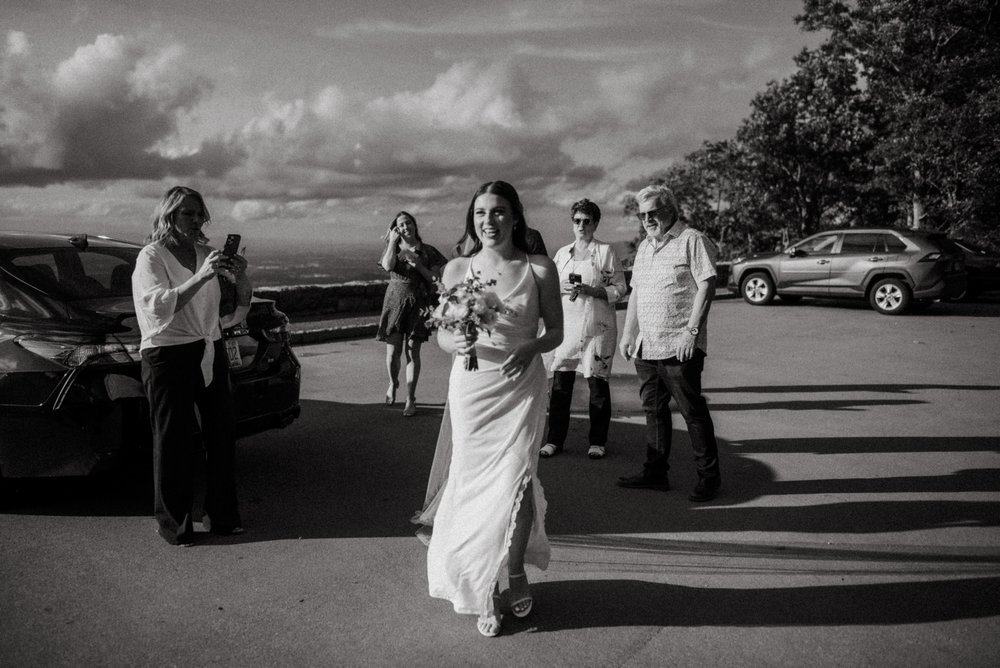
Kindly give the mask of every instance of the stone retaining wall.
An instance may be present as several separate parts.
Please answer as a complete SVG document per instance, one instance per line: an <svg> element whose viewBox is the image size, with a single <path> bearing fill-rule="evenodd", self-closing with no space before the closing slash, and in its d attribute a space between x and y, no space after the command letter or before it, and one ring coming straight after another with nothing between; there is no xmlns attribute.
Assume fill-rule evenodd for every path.
<svg viewBox="0 0 1000 668"><path fill-rule="evenodd" d="M374 281L339 284L289 286L271 287L256 287L253 294L257 297L275 300L277 308L289 315L302 314L318 315L348 313L363 313L381 310L388 281Z"/></svg>
<svg viewBox="0 0 1000 668"><path fill-rule="evenodd" d="M351 313L367 313L381 310L388 281L371 281L339 284L263 287L254 288L255 297L275 300L277 308L289 315L304 314L317 315ZM719 263L717 284L720 289L725 286L729 268L728 263ZM631 279L631 272L626 272L626 278Z"/></svg>

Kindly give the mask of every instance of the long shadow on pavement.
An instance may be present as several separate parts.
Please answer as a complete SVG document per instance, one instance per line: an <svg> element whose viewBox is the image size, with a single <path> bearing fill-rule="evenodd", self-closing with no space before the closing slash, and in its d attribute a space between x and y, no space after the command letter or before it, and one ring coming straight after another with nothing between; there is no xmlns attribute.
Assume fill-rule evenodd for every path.
<svg viewBox="0 0 1000 668"><path fill-rule="evenodd" d="M536 611L526 620L512 619L506 628L512 633L542 633L573 629L648 626L675 627L769 627L900 625L1000 616L1000 577L982 577L969 579L846 585L742 589L711 587L690 587L635 580L577 580L541 582L532 585L537 602Z"/></svg>
<svg viewBox="0 0 1000 668"><path fill-rule="evenodd" d="M791 394L800 395L813 393L823 394L869 392L881 394L910 394L925 390L986 391L1000 391L1000 386L941 384L849 384L831 385L818 384L812 385L764 386L746 386L705 388L705 393L714 398L721 394ZM733 411L788 410L795 411L818 410L849 411L870 409L874 407L924 404L928 401L917 397L906 399L844 397L840 398L806 399L784 399L762 402L747 402L725 403L712 400L710 404L712 412Z"/></svg>
<svg viewBox="0 0 1000 668"><path fill-rule="evenodd" d="M696 478L686 432L675 430L670 492L619 489L614 483L619 475L639 471L644 455L642 426L616 420L607 458L597 461L586 458L586 420L573 420L565 452L540 463L540 477L549 505L546 523L550 535L623 533L759 531L799 532L804 534L893 532L962 525L990 527L1000 525L1000 503L939 500L928 501L868 500L787 507L771 507L746 503L777 494L819 494L886 491L943 492L990 491L996 487L991 470L971 470L938 477L889 479L884 483L869 478L823 479L815 483L779 480L769 466L741 453L757 451L753 443L736 446L721 442L725 483L721 497L708 504L691 504L686 497ZM409 536L417 528L407 521L421 505L440 421L440 408L423 406L417 417L403 420L397 411L380 406L338 404L306 401L302 419L286 430L248 440L241 452L241 489L247 522L253 529L247 540L315 537ZM850 445L851 439L826 439L824 444L834 450L881 452L880 439L860 439L864 444ZM916 451L957 448L950 439L918 439ZM966 438L972 450L997 445ZM813 451L811 440L799 441L794 451ZM901 445L888 438L890 452Z"/></svg>
<svg viewBox="0 0 1000 668"><path fill-rule="evenodd" d="M614 422L608 457L597 461L586 458L586 420L573 420L566 451L540 463L540 477L549 505L546 523L550 535L624 534L769 531L808 534L857 534L886 533L959 526L990 527L1000 526L1000 502L952 500L856 500L809 504L808 496L889 492L994 492L1000 487L996 469L967 469L947 475L873 478L868 471L854 478L823 478L816 480L780 480L771 468L752 456L756 453L789 452L878 452L995 451L999 439L867 438L784 439L721 444L724 485L721 496L708 504L691 504L686 497L696 478L686 432L674 431L670 492L619 489L614 483L619 475L639 471L644 455L642 427L634 422ZM375 405L304 401L302 417L289 427L241 440L238 445L238 482L242 511L248 532L242 542L305 538L344 538L410 536L417 529L408 520L421 505L441 418L441 407L422 405L417 417L404 419L399 410ZM69 515L149 515L151 506L147 473L136 473L138 477L122 482L122 476L84 481L46 481L18 499L6 512ZM805 497L805 504L779 507L760 504L758 500L791 493Z"/></svg>
<svg viewBox="0 0 1000 668"><path fill-rule="evenodd" d="M967 385L955 384L920 383L922 384L840 384L828 385L824 384L798 385L727 386L723 387L707 387L703 389L707 394L732 393L745 393L749 394L766 393L793 393L798 394L814 392L819 393L847 392L908 393L915 391L927 390L988 391L995 391L1000 390L1000 386Z"/></svg>
<svg viewBox="0 0 1000 668"><path fill-rule="evenodd" d="M990 295L971 302L936 302L924 308L917 306L903 316L891 316L908 318L961 316L966 317L995 317L1000 316L1000 296ZM793 304L779 301L773 303L769 308L797 309L814 308L828 310L841 310L872 311L872 316L883 317L872 310L867 301L850 299L823 299L805 298L801 301Z"/></svg>

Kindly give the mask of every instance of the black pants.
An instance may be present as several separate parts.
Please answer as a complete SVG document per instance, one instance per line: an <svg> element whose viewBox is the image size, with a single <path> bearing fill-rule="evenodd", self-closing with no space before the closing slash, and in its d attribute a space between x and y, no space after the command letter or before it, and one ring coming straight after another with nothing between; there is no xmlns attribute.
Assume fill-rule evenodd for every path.
<svg viewBox="0 0 1000 668"><path fill-rule="evenodd" d="M234 463L235 446L233 433L234 421L227 356L221 340L216 342L212 383L206 388L200 366L205 343L201 341L181 345L152 348L142 351L142 374L144 387L149 401L153 441L154 510L161 536L171 544L190 541L193 531L192 511L196 473L203 443L206 484L204 524L212 531L227 533L241 524L237 504ZM195 410L196 405L201 418L201 438L198 437L199 425Z"/></svg>
<svg viewBox="0 0 1000 668"><path fill-rule="evenodd" d="M576 375L576 371L555 371L553 378L549 409L548 436L546 441L562 449L568 432L572 396ZM589 445L606 445L611 417L611 404L609 381L595 376L587 378L590 390L589 409L590 426L589 433Z"/></svg>
<svg viewBox="0 0 1000 668"><path fill-rule="evenodd" d="M672 397L686 422L698 475L703 478L716 478L720 475L717 444L714 432L714 425L702 392L701 379L705 356L704 351L696 350L693 358L685 362L679 362L676 357L664 360L651 360L635 359L635 366L640 385L640 393L646 420L646 435L647 457L644 467L645 474L651 477L662 477L666 475L672 440L672 417L668 403Z"/></svg>

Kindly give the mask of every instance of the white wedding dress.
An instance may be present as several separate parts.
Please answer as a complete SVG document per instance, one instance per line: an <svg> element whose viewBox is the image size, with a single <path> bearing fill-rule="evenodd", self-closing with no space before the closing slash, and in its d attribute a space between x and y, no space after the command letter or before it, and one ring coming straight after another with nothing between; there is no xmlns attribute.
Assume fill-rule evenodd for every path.
<svg viewBox="0 0 1000 668"><path fill-rule="evenodd" d="M527 486L531 482L534 517L524 561L544 570L549 563L550 550L544 527L546 501L537 475L538 449L544 432L547 378L540 356L536 356L524 372L511 381L498 371L509 350L520 342L538 337L539 295L530 263L526 263L524 275L508 296L500 295L515 315L500 315L490 337L482 333L476 346L480 369L466 372L463 357L455 356L451 373L447 405L430 478L425 508L413 521L433 525L427 565L430 596L450 600L458 613L484 615L490 610L492 592L506 561L516 516Z"/></svg>

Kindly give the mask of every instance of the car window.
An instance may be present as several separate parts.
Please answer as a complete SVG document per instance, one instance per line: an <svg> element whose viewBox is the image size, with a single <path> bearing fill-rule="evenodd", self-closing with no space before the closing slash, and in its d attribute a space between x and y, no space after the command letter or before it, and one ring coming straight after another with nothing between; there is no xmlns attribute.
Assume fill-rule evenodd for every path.
<svg viewBox="0 0 1000 668"><path fill-rule="evenodd" d="M880 244L884 247L878 252L884 252L895 253L904 252L907 248L906 244L903 241L893 234L882 234L880 237Z"/></svg>
<svg viewBox="0 0 1000 668"><path fill-rule="evenodd" d="M849 233L844 235L844 239L840 251L843 254L860 254L878 252L882 252L883 248L879 234L875 233Z"/></svg>
<svg viewBox="0 0 1000 668"><path fill-rule="evenodd" d="M62 311L58 302L49 298L44 295L30 292L17 286L12 282L4 280L4 276L0 273L0 315L50 319L58 316Z"/></svg>
<svg viewBox="0 0 1000 668"><path fill-rule="evenodd" d="M839 235L835 234L822 235L806 240L795 246L795 251L809 254L814 254L831 253L837 239Z"/></svg>
<svg viewBox="0 0 1000 668"><path fill-rule="evenodd" d="M51 250L41 250L35 249L9 253L0 259L0 264L10 273L41 292L70 301L97 298L126 298L131 296L131 274L134 267L136 252L126 249L103 249L90 247L87 251L74 248Z"/></svg>

